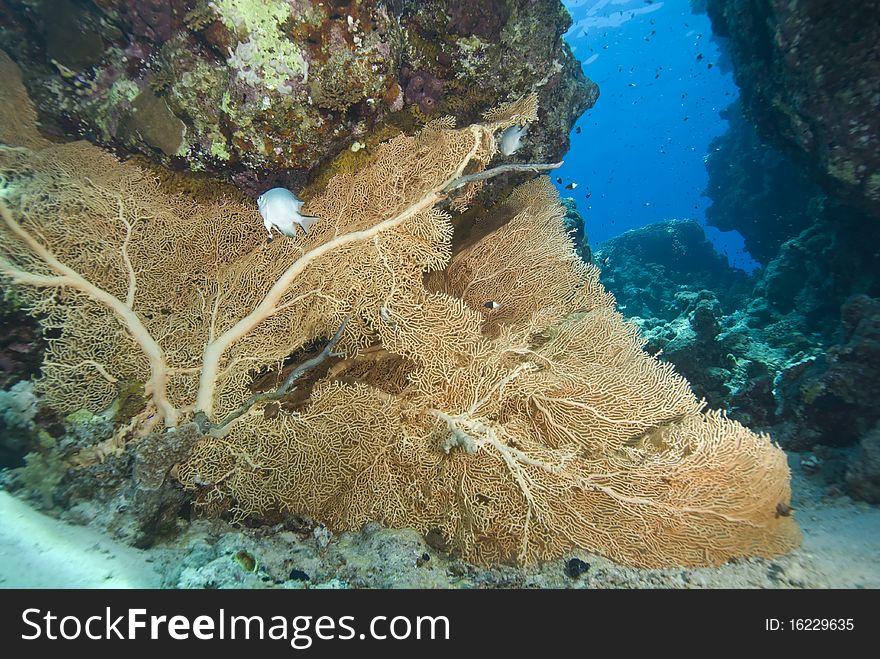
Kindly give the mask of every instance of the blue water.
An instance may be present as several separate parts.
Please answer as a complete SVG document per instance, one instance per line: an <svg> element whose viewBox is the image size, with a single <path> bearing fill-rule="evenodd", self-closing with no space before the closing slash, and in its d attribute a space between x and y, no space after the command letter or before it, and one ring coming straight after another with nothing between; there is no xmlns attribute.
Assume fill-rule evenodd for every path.
<svg viewBox="0 0 880 659"><path fill-rule="evenodd" d="M566 37L586 74L600 86L600 97L595 106L581 117L571 135L571 149L562 168L552 176L564 179L557 186L563 196L573 196L585 221L591 247L625 231L663 220L693 218L703 223L710 200L702 196L707 180L704 159L713 138L726 132L727 124L718 114L738 96L731 73L722 71L718 46L712 39L708 16L691 13L688 0L655 1L635 0L564 0L574 22ZM742 239L737 232L722 233L708 226L706 235L733 265L752 271L757 265L743 249ZM575 190L565 189L572 181L578 184Z"/></svg>

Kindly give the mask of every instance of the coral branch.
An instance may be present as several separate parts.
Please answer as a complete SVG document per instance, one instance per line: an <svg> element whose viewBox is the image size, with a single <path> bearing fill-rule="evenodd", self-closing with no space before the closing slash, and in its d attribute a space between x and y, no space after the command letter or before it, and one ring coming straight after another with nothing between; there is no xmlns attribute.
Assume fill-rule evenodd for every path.
<svg viewBox="0 0 880 659"><path fill-rule="evenodd" d="M52 253L29 234L13 217L6 205L0 200L0 215L11 233L19 239L57 275L53 276L37 275L20 270L4 261L0 261L0 268L17 283L40 287L67 287L77 290L110 309L125 327L133 339L142 348L150 363L151 375L144 391L152 398L160 417L169 428L177 424L178 412L169 401L166 394L168 370L162 349L149 333L141 321L128 305L57 260Z"/></svg>
<svg viewBox="0 0 880 659"><path fill-rule="evenodd" d="M507 164L479 172L458 177L443 188L443 192L450 192L471 183L487 180L502 174L514 172L528 172L535 173L552 170L562 166L563 161L550 164L539 163Z"/></svg>
<svg viewBox="0 0 880 659"><path fill-rule="evenodd" d="M238 408L226 416L222 421L215 423L210 422L204 412L200 411L195 414L194 419L203 433L220 430L225 428L252 408L256 403L277 400L290 393L292 386L303 374L316 367L330 357L334 356L333 349L338 342L348 322L347 318L340 326L334 335L318 355L303 362L293 369L279 388L275 391L258 393L250 397Z"/></svg>
<svg viewBox="0 0 880 659"><path fill-rule="evenodd" d="M118 200L119 220L126 230L125 238L121 247L121 256L127 272L128 280L128 285L125 303L129 309L133 309L136 291L136 276L134 270L128 251L128 249L132 234L132 225L125 217L123 211L123 201L120 196Z"/></svg>
<svg viewBox="0 0 880 659"><path fill-rule="evenodd" d="M563 163L547 164L522 164L504 165L474 174L463 175L464 170L481 148L487 127L477 125L469 127L474 139L472 149L461 161L454 174L425 193L422 197L398 214L367 229L341 235L306 252L283 273L257 306L228 330L207 344L203 354L203 366L196 402L196 410L203 412L209 420L213 413L214 393L223 355L228 348L278 311L278 301L300 275L320 257L349 244L374 238L381 233L398 227L409 219L437 204L450 191L472 182L484 180L513 171L541 171L558 167Z"/></svg>

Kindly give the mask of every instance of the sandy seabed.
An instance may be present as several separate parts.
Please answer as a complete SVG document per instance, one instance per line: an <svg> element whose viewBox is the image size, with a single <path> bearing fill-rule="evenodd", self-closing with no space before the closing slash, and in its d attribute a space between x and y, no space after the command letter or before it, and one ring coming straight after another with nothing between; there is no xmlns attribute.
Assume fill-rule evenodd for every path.
<svg viewBox="0 0 880 659"><path fill-rule="evenodd" d="M194 523L172 542L143 551L118 542L98 529L74 525L43 514L6 492L0 491L0 588L66 588L331 587L400 587L665 588L880 588L880 508L844 498L824 499L818 485L796 474L793 501L804 536L803 546L791 554L773 559L744 559L716 568L645 570L619 566L605 559L586 553L576 554L590 569L576 579L566 574L564 558L527 569L508 568L478 569L430 549L413 530L388 530L373 524L359 533L302 535L281 529L275 531L235 529L219 521ZM248 573L233 556L243 550L257 558L257 568Z"/></svg>

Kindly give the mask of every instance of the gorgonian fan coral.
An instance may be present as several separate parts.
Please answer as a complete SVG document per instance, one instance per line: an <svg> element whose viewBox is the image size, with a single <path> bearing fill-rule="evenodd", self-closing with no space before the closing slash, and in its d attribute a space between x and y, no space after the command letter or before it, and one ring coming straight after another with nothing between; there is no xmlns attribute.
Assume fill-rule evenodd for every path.
<svg viewBox="0 0 880 659"><path fill-rule="evenodd" d="M50 144L28 131L0 131L0 172L6 182L0 211L0 274L26 298L50 336L39 392L59 410L107 407L121 381L142 383L150 404L130 430L146 432L159 421L172 433L194 418L205 435L175 468L176 477L200 502L258 516L281 510L308 514L336 529L356 529L368 521L438 532L472 562L534 562L581 547L633 565L716 564L737 556L778 554L797 546L800 531L791 517L778 513L790 500L788 466L778 446L718 413L707 412L672 367L645 353L637 330L617 312L594 267L579 260L564 229L564 209L546 177L526 182L489 212L510 218L501 228L453 255L450 215L438 206L450 197L462 205L489 170L499 131L537 118L534 95L488 113L483 122L457 129L450 118L435 121L414 136L401 135L383 144L360 170L336 176L303 210L324 219L307 234L266 244L258 211L232 199L208 204L165 192L149 174L86 143ZM322 368L269 410L261 401L251 405L253 372L272 368L277 387L292 356L334 335ZM0 95L0 110L27 128L34 119L19 87L9 84ZM14 83L10 62L3 60L3 78Z"/></svg>

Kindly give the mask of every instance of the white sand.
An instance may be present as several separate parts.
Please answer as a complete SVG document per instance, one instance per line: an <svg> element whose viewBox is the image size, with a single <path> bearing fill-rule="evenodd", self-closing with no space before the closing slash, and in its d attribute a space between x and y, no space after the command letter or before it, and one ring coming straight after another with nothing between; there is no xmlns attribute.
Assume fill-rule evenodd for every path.
<svg viewBox="0 0 880 659"><path fill-rule="evenodd" d="M159 575L148 561L149 553L119 543L88 527L74 526L47 516L35 510L6 492L0 492L0 588L154 588L160 585Z"/></svg>
<svg viewBox="0 0 880 659"><path fill-rule="evenodd" d="M796 516L803 529L804 539L801 550L819 573L823 574L832 588L880 588L880 508L863 504L849 505L830 505L802 511Z"/></svg>
<svg viewBox="0 0 880 659"><path fill-rule="evenodd" d="M182 535L166 546L144 551L116 542L95 529L73 525L44 515L0 490L0 588L155 588L164 585L157 566L171 574L174 566L185 567L190 580L167 579L165 585L191 587L251 587L264 585L256 575L245 574L231 558L231 548L248 547L268 564L274 562L289 572L288 560L295 549L296 538L265 536L254 538L241 530L225 529L229 547L211 549L220 536L194 525L192 534ZM793 553L774 559L746 559L714 568L643 570L618 566L598 557L589 559L594 566L591 587L632 588L880 588L880 508L842 498L831 502L818 499L819 487L800 478L795 513L804 535L803 545ZM336 562L350 570L351 566L366 561L364 587L391 587L395 584L376 578L369 562L379 560L355 545L346 549L346 542L337 542L338 553L355 552L339 562L316 552L314 559L332 570ZM564 576L558 560L527 570L523 576L529 586L549 588L578 586ZM441 559L432 561L438 587L491 587L499 584L490 572L470 579L454 578ZM413 587L425 587L425 569L413 566L408 577ZM403 542L399 551L408 555L413 549ZM192 545L192 538L203 535L202 542ZM205 557L191 548L207 548ZM242 575L254 582L242 583Z"/></svg>

